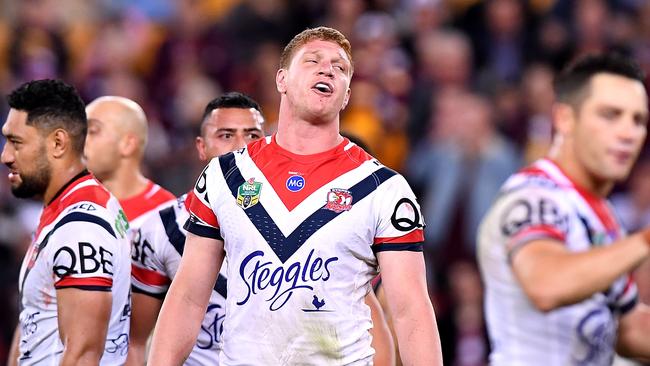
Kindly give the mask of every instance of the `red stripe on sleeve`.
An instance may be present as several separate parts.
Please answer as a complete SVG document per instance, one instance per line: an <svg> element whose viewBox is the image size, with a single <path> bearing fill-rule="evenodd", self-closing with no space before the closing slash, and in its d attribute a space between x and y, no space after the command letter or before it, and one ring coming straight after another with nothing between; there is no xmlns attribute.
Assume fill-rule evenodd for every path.
<svg viewBox="0 0 650 366"><path fill-rule="evenodd" d="M541 225L537 226L533 226L525 229L518 233L513 237L511 239L512 242L518 241L521 238L526 236L535 234L536 235L542 234L543 235L564 242L566 239L565 234L559 230L551 226L545 225Z"/></svg>
<svg viewBox="0 0 650 366"><path fill-rule="evenodd" d="M55 283L55 288L67 287L76 286L91 286L104 287L111 288L113 282L111 278L99 277L85 277L81 278L77 277L67 276Z"/></svg>
<svg viewBox="0 0 650 366"><path fill-rule="evenodd" d="M165 286L170 284L171 280L167 277L155 271L135 266L132 266L132 277L144 284L151 286Z"/></svg>
<svg viewBox="0 0 650 366"><path fill-rule="evenodd" d="M418 243L424 241L424 233L422 229L416 229L405 235L397 237L379 237L375 238L373 244L386 243L393 243L397 244L402 243Z"/></svg>
<svg viewBox="0 0 650 366"><path fill-rule="evenodd" d="M211 226L215 227L219 227L217 219L214 213L211 208L206 206L201 200L196 197L193 191L187 195L185 204L190 213L193 214L205 223Z"/></svg>

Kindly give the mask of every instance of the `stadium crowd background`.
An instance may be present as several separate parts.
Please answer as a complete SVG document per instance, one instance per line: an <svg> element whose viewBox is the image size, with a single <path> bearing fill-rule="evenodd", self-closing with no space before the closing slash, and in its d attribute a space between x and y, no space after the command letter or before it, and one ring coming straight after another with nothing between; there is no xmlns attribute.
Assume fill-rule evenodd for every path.
<svg viewBox="0 0 650 366"><path fill-rule="evenodd" d="M342 31L352 42L355 65L351 102L342 115L342 130L360 138L381 161L404 174L417 192L425 215L430 292L436 308L446 365L483 366L488 347L483 323L481 285L473 254L477 224L505 178L522 165L543 155L551 139L552 80L555 73L575 56L591 52L615 50L633 56L650 74L650 0L625 0L251 0L0 0L0 94L4 95L24 81L43 78L61 78L77 87L86 102L102 95L121 95L141 103L149 118L150 136L145 161L148 176L177 195L186 192L202 168L195 158L193 139L205 104L223 91L243 91L261 102L269 130L273 132L279 100L274 81L281 47L295 34L309 26L326 25ZM17 281L19 265L40 211L39 205L12 198L3 165L0 174L0 360L4 360L17 319ZM630 181L617 189L612 201L629 231L650 224L650 154L641 158ZM645 264L636 276L643 301L650 302L650 264ZM9 108L3 98L0 104L0 121L4 121Z"/></svg>

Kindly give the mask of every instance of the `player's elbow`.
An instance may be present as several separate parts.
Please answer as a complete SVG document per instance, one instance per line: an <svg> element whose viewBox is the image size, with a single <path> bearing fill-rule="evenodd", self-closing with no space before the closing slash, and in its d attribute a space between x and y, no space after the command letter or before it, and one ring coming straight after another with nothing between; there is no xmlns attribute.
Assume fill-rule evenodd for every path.
<svg viewBox="0 0 650 366"><path fill-rule="evenodd" d="M528 298L534 307L538 310L544 313L549 312L558 308L563 305L559 295L551 289L540 287L538 288L530 289L526 292Z"/></svg>

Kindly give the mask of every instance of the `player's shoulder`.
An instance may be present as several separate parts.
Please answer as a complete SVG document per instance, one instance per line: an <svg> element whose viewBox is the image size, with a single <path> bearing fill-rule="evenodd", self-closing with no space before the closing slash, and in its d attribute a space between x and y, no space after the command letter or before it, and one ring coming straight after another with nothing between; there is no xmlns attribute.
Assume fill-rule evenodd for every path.
<svg viewBox="0 0 650 366"><path fill-rule="evenodd" d="M245 147L234 151L233 154L246 155L253 157L261 153L265 153L271 150L267 148L269 147L273 137L272 136L268 136L251 142Z"/></svg>
<svg viewBox="0 0 650 366"><path fill-rule="evenodd" d="M547 170L544 164L535 163L518 171L506 180L486 218L498 219L502 228L509 226L523 228L525 223L532 224L536 222L556 223L564 228L574 210L569 192L570 188L551 171ZM504 233L512 231L504 229Z"/></svg>
<svg viewBox="0 0 650 366"><path fill-rule="evenodd" d="M164 231L166 227L165 217L177 217L184 214L186 212L185 203L187 197L187 193L173 199L169 204L165 205L146 217L146 219L142 222L141 229L142 232L149 231Z"/></svg>
<svg viewBox="0 0 650 366"><path fill-rule="evenodd" d="M499 193L499 198L513 197L520 198L534 198L540 195L561 200L565 199L568 186L554 175L552 171L549 171L541 161L523 168L509 177L502 186Z"/></svg>
<svg viewBox="0 0 650 366"><path fill-rule="evenodd" d="M151 187L148 191L146 195L146 199L151 202L152 206L159 206L163 204L170 203L176 199L175 195L166 189L155 183L151 181Z"/></svg>
<svg viewBox="0 0 650 366"><path fill-rule="evenodd" d="M107 209L110 199L114 198L108 190L92 176L88 175L77 182L61 199L61 206L66 207L68 210L81 207L81 203L85 203L85 207L91 206L94 208L102 207Z"/></svg>
<svg viewBox="0 0 650 366"><path fill-rule="evenodd" d="M48 235L51 239L60 238L67 240L71 237L79 239L91 237L95 238L99 237L106 238L111 237L117 240L125 239L128 228L128 222L125 216L119 209L119 205L114 197L110 197L105 206L96 203L91 201L84 200L76 202L68 206L51 225L49 229Z"/></svg>
<svg viewBox="0 0 650 366"><path fill-rule="evenodd" d="M354 142L346 138L345 140L346 144L343 148L347 157L352 160L360 164L361 164L367 161L373 161L373 160L377 161L377 159L369 153L361 146Z"/></svg>

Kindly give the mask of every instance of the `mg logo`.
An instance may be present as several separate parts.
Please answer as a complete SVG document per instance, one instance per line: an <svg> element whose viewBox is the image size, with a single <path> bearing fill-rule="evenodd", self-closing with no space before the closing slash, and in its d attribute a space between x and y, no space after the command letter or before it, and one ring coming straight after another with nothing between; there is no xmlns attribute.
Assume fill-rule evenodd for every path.
<svg viewBox="0 0 650 366"><path fill-rule="evenodd" d="M293 192L297 192L303 189L305 185L305 181L303 177L298 175L293 175L287 179L286 184L287 189Z"/></svg>

